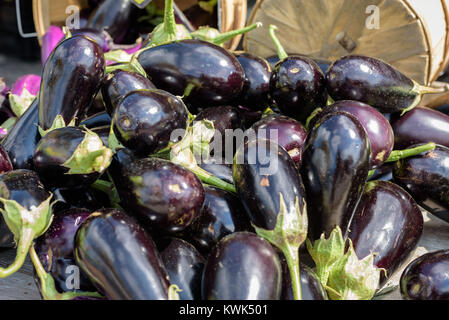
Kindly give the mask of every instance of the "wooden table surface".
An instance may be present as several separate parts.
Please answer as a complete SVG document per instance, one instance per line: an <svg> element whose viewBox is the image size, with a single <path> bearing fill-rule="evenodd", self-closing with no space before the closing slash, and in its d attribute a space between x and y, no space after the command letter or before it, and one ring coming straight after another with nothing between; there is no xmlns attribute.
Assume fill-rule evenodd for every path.
<svg viewBox="0 0 449 320"><path fill-rule="evenodd" d="M442 221L424 212L424 220L425 222L423 235L415 251L411 256L396 273L392 278L390 284L397 285L402 271L410 261L426 252L444 249L449 249L449 224ZM0 279L0 300L41 300L40 296L33 278L33 267L28 257L23 267L17 272L11 276L4 279ZM5 267L14 259L15 251L11 249L0 251L0 266ZM377 297L377 299L384 300L400 300L401 296L397 288L386 295Z"/></svg>

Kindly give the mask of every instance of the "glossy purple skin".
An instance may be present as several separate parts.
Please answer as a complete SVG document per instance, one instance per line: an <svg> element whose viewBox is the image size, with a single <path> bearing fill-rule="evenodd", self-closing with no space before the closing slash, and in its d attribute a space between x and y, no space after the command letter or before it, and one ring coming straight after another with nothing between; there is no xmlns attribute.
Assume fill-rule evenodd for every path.
<svg viewBox="0 0 449 320"><path fill-rule="evenodd" d="M13 85L11 89L11 93L17 95L22 95L24 89L27 89L28 92L35 96L38 94L40 88L41 78L39 75L31 74L27 74L17 79Z"/></svg>
<svg viewBox="0 0 449 320"><path fill-rule="evenodd" d="M419 155L405 159L396 162L393 172L394 181L410 193L418 204L431 213L444 221L449 222L449 148L438 144L435 149Z"/></svg>
<svg viewBox="0 0 449 320"><path fill-rule="evenodd" d="M415 144L432 142L449 147L449 116L436 110L423 107L417 107L406 113L402 117L398 114L392 115L391 124L394 132L395 142L396 149L405 149Z"/></svg>
<svg viewBox="0 0 449 320"><path fill-rule="evenodd" d="M163 240L161 245L158 241L158 247L160 255L168 274L170 278L170 283L178 286L182 291L178 293L181 300L201 300L201 282L204 265L206 261L204 257L199 253L193 245L179 238L169 238Z"/></svg>
<svg viewBox="0 0 449 320"><path fill-rule="evenodd" d="M57 115L61 115L67 125L72 119L76 118L76 124L79 124L85 113L92 103L105 74L105 64L103 52L100 46L96 43L82 36L75 36L61 42L50 55L47 62L44 67L39 97L39 125L45 130L49 129Z"/></svg>
<svg viewBox="0 0 449 320"><path fill-rule="evenodd" d="M327 96L325 76L317 64L311 59L301 56L290 56L278 63L273 69L270 80L270 95L282 113L299 121L304 123L315 108L321 107L326 105L328 94Z"/></svg>
<svg viewBox="0 0 449 320"><path fill-rule="evenodd" d="M335 101L340 100L353 100L363 102L377 109L383 113L397 112L405 109L411 105L418 94L411 92L414 86L413 82L406 76L390 65L381 60L370 57L358 55L349 55L341 58L332 63L326 74L327 86L329 94Z"/></svg>
<svg viewBox="0 0 449 320"><path fill-rule="evenodd" d="M85 221L92 212L85 209L73 209L61 213L54 216L50 227L45 234L37 239L35 245L35 249L41 263L44 268L55 280L56 289L60 292L73 291L73 288L68 288L66 280L69 276L73 276L73 272L67 272L69 266L76 266L74 254L73 255L75 235L82 222ZM95 291L95 288L85 274L81 270L80 275L80 286L79 290L84 291Z"/></svg>
<svg viewBox="0 0 449 320"><path fill-rule="evenodd" d="M13 170L13 167L10 159L6 151L3 146L3 145L0 144L0 174Z"/></svg>
<svg viewBox="0 0 449 320"><path fill-rule="evenodd" d="M329 61L320 59L314 59L316 58L312 59L315 61L322 71L324 74L327 71L331 63ZM280 60L278 55L274 55L267 58L266 59L266 60L270 65L273 69Z"/></svg>
<svg viewBox="0 0 449 320"><path fill-rule="evenodd" d="M95 42L102 48L103 52L105 52L109 51L107 36L100 31L94 29L86 28L79 28L81 29L77 29L71 30L72 37L73 36L80 35L89 38Z"/></svg>
<svg viewBox="0 0 449 320"><path fill-rule="evenodd" d="M301 123L293 119L286 116L276 114L272 114L264 117L259 121L254 124L251 128L255 131L256 134L265 134L267 139L272 139L276 138L276 142L286 150L295 163L299 166L301 162L303 148L307 137L307 132ZM274 133L273 137L270 135Z"/></svg>
<svg viewBox="0 0 449 320"><path fill-rule="evenodd" d="M403 272L400 281L400 290L403 300L449 300L449 250L439 250L422 255L410 263Z"/></svg>
<svg viewBox="0 0 449 320"><path fill-rule="evenodd" d="M387 276L382 272L379 286L382 286L394 273L397 269L408 257L415 248L422 234L423 228L423 216L418 206L411 196L403 189L397 185L393 183L385 181L373 181L366 184L365 190L358 205L349 227L349 237L353 243L355 251L358 257L362 259L372 253L376 253L374 257L374 265L387 270Z"/></svg>
<svg viewBox="0 0 449 320"><path fill-rule="evenodd" d="M98 113L84 119L80 124L80 126L85 126L89 129L101 127L106 126L110 126L111 124L112 119L110 115L105 111Z"/></svg>
<svg viewBox="0 0 449 320"><path fill-rule="evenodd" d="M225 160L213 157L210 158L202 161L201 160L198 164L201 168L212 174L217 177L226 182L233 184L232 168L232 164L227 164Z"/></svg>
<svg viewBox="0 0 449 320"><path fill-rule="evenodd" d="M322 113L316 118L318 118L323 114L330 112L340 111L347 112L355 116L360 122L366 131L370 142L371 150L371 169L376 168L386 161L393 150L395 143L395 135L393 134L393 130L387 119L376 109L362 102L347 100L342 100L324 108Z"/></svg>
<svg viewBox="0 0 449 320"><path fill-rule="evenodd" d="M56 201L55 202L52 208L54 214L58 214L65 211L72 209L86 209L92 211L100 209L104 207L110 207L109 200L106 195L105 195L99 191L91 189L87 187L72 187L70 188L55 188L51 189L52 194L53 192L53 197L52 201Z"/></svg>
<svg viewBox="0 0 449 320"><path fill-rule="evenodd" d="M187 129L188 115L187 109L181 99L163 90L153 89L155 90L143 90L133 91L124 97L114 111L112 122L114 132L121 143L132 150L137 154L147 156L165 148L171 143L178 142L179 137L172 137L173 131L179 129Z"/></svg>
<svg viewBox="0 0 449 320"><path fill-rule="evenodd" d="M102 294L110 300L167 300L168 296L169 278L153 240L127 213L114 209L104 209L93 214L82 223L75 236L75 247L74 252L77 263Z"/></svg>
<svg viewBox="0 0 449 320"><path fill-rule="evenodd" d="M245 76L245 82L241 97L238 99L239 103L253 110L260 111L264 110L270 102L269 82L271 74L271 67L266 60L258 56L249 53L237 54L237 58L243 68Z"/></svg>
<svg viewBox="0 0 449 320"><path fill-rule="evenodd" d="M351 216L355 210L361 196L368 176L370 164L370 146L368 137L361 123L352 115L346 112L337 112L324 115L309 133L303 153L301 172L307 196L307 205L309 225L309 236L311 240L317 240L324 232L327 238L336 225L341 227L344 234L343 226L347 223L347 218Z"/></svg>
<svg viewBox="0 0 449 320"><path fill-rule="evenodd" d="M243 232L237 232L223 238L217 245L211 253L208 258L204 269L202 283L202 298L205 300L280 300L282 278L282 270L281 263L276 252L270 243L253 233Z"/></svg>
<svg viewBox="0 0 449 320"><path fill-rule="evenodd" d="M184 40L150 48L139 54L138 60L156 87L167 91L179 96L183 96L186 101L196 105L224 105L232 102L241 94L244 83L244 71L236 57L223 48L205 41L197 40ZM193 87L189 95L185 92L189 84Z"/></svg>
<svg viewBox="0 0 449 320"><path fill-rule="evenodd" d="M204 186L205 198L203 206L197 218L182 233L182 237L192 244L206 257L216 244L224 237L235 232L244 231L254 231L243 206L238 197L226 191L210 186Z"/></svg>
<svg viewBox="0 0 449 320"><path fill-rule="evenodd" d="M121 182L116 184L120 197L125 209L134 216L146 227L151 228L155 228L163 232L179 232L186 228L199 214L205 198L204 189L200 181L195 174L180 166L168 161L154 158L145 158L139 160L133 161L125 168L123 168Z"/></svg>
<svg viewBox="0 0 449 320"><path fill-rule="evenodd" d="M60 42L60 41L64 39L65 35L61 28L57 26L51 25L47 30L45 34L42 39L41 52L41 57L42 65L44 66L47 60L51 53L54 49Z"/></svg>
<svg viewBox="0 0 449 320"><path fill-rule="evenodd" d="M107 112L112 115L116 107L123 98L129 93L136 90L143 89L157 89L150 80L144 77L139 74L127 71L121 70L116 70L106 76L101 86L101 90L103 99Z"/></svg>

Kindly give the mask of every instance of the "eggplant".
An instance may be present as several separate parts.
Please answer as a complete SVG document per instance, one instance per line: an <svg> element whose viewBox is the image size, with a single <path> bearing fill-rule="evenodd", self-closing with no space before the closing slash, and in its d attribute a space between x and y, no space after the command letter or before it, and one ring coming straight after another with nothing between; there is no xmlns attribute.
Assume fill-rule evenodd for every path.
<svg viewBox="0 0 449 320"><path fill-rule="evenodd" d="M251 128L256 135L263 134L261 135L266 135L266 139L274 138L278 144L284 148L289 154L292 159L297 165L299 167L301 163L303 149L307 136L307 131L301 123L289 117L277 114L269 114L254 124ZM276 136L271 137L272 131Z"/></svg>
<svg viewBox="0 0 449 320"><path fill-rule="evenodd" d="M435 149L416 156L401 160L396 162L393 172L394 181L410 193L419 205L437 217L449 223L449 148L441 145L436 145Z"/></svg>
<svg viewBox="0 0 449 320"><path fill-rule="evenodd" d="M377 109L382 113L405 112L411 110L419 104L424 93L434 93L443 91L421 86L415 81L409 78L392 66L382 60L371 57L359 55L348 55L338 59L331 64L326 74L327 87L329 95L335 100L353 100L365 103Z"/></svg>
<svg viewBox="0 0 449 320"><path fill-rule="evenodd" d="M90 129L93 129L98 127L109 126L111 125L112 119L110 115L105 111L103 111L86 118L82 121L81 120L80 126L84 126Z"/></svg>
<svg viewBox="0 0 449 320"><path fill-rule="evenodd" d="M14 169L25 169L32 170L34 167L33 158L35 149L41 137L38 128L39 115L38 108L38 99L35 99L31 105L27 110L17 121L2 142L2 144L10 159Z"/></svg>
<svg viewBox="0 0 449 320"><path fill-rule="evenodd" d="M177 96L183 96L186 102L190 102L196 105L224 105L232 102L241 94L244 83L244 70L236 58L226 50L216 45L200 40L183 40L150 48L140 52L137 59L147 75L157 88L165 90Z"/></svg>
<svg viewBox="0 0 449 320"><path fill-rule="evenodd" d="M315 62L319 67L323 73L326 73L331 63L330 61L321 59L313 58L313 59ZM267 63L268 62L272 69L276 66L277 63L281 60L278 55L274 55L266 58ZM291 54L294 55L300 55L298 54Z"/></svg>
<svg viewBox="0 0 449 320"><path fill-rule="evenodd" d="M400 291L401 295L404 300L449 300L449 250L441 250L427 253L417 258L410 263L403 272L400 279Z"/></svg>
<svg viewBox="0 0 449 320"><path fill-rule="evenodd" d="M333 112L323 116L310 132L304 149L301 169L301 173L306 191L309 221L309 232L308 236L312 241L320 238L321 234L325 232L326 238L337 225L341 227L349 222L344 220L352 216L362 195L364 186L367 180L370 166L370 144L367 134L360 122L351 114L344 112Z"/></svg>
<svg viewBox="0 0 449 320"><path fill-rule="evenodd" d="M193 244L204 256L208 256L211 251L214 247L223 237L236 232L247 231L252 232L254 231L242 205L239 198L233 194L217 188L209 186L204 186L205 198L203 206L198 216L181 234L182 238Z"/></svg>
<svg viewBox="0 0 449 320"><path fill-rule="evenodd" d="M105 64L103 51L100 46L96 43L83 36L75 36L64 40L52 51L43 69L42 80L39 97L39 126L44 130L51 128L56 118L61 116L66 125L75 120L75 126L82 120L86 111L92 103L98 91L105 74Z"/></svg>
<svg viewBox="0 0 449 320"><path fill-rule="evenodd" d="M383 181L371 181L366 184L364 192L348 227L348 236L352 241L357 256L361 259L371 254L375 253L373 262L376 267L386 269L381 275L379 287L383 286L387 280L395 273L416 247L421 237L423 230L423 216L416 202L403 188L391 182Z"/></svg>
<svg viewBox="0 0 449 320"><path fill-rule="evenodd" d="M395 114L392 116L391 123L394 133L395 147L404 149L416 144L432 142L449 147L449 116L436 110L424 107L417 107L402 116Z"/></svg>
<svg viewBox="0 0 449 320"><path fill-rule="evenodd" d="M126 159L126 154L122 154L125 160L121 159L125 166L115 170L111 173L120 198L124 208L131 214L147 229L155 229L159 231L172 233L179 232L186 228L199 214L204 201L204 188L196 175L184 168L169 161L155 158L131 159ZM120 166L120 164L111 167Z"/></svg>
<svg viewBox="0 0 449 320"><path fill-rule="evenodd" d="M34 155L34 168L39 174L45 185L49 187L73 187L82 185L85 186L92 184L106 170L110 163L112 156L112 151L104 146L102 141L97 134L87 129L82 129L78 127L62 127L64 128L55 129L46 134L39 142L36 147Z"/></svg>
<svg viewBox="0 0 449 320"><path fill-rule="evenodd" d="M42 66L44 66L54 48L60 43L60 41L64 39L65 35L63 31L59 26L52 25L48 27L46 32L42 38L41 51L41 58Z"/></svg>
<svg viewBox="0 0 449 320"><path fill-rule="evenodd" d="M159 241L157 243L161 259L169 276L171 283L177 285L181 290L179 293L180 300L201 300L201 280L204 267L206 260L196 249L193 245L181 239L169 237Z"/></svg>
<svg viewBox="0 0 449 320"><path fill-rule="evenodd" d="M338 111L347 112L355 116L360 122L364 128L369 138L371 149L371 169L377 168L387 160L396 145L393 130L387 119L376 109L362 102L347 100L340 100L329 106L324 107L320 113L310 121L309 127L312 127L321 116L327 113Z"/></svg>
<svg viewBox="0 0 449 320"><path fill-rule="evenodd" d="M129 148L139 155L147 156L163 149L173 143L178 142L178 136L172 137L173 130L183 130L187 129L187 123L189 118L187 109L181 99L165 91L156 89L154 90L140 90L134 91L126 95L121 101L114 112L112 123L113 129L118 139L124 146Z"/></svg>
<svg viewBox="0 0 449 320"><path fill-rule="evenodd" d="M113 115L113 113L120 101L129 93L136 90L143 89L157 89L150 80L137 73L121 70L115 70L107 75L103 82L101 86L101 90L103 99L107 112L111 115Z"/></svg>
<svg viewBox="0 0 449 320"><path fill-rule="evenodd" d="M208 258L204 269L202 281L202 297L206 300L279 300L281 292L282 272L281 263L276 252L270 244L262 238L253 233L243 232L237 232L223 238L212 251Z"/></svg>
<svg viewBox="0 0 449 320"><path fill-rule="evenodd" d="M216 157L211 157L211 158L201 161L198 165L204 170L208 172L222 180L230 184L233 184L233 182L232 165L226 163L225 159L219 159Z"/></svg>
<svg viewBox="0 0 449 320"><path fill-rule="evenodd" d="M20 117L28 108L36 98L40 89L41 77L37 75L33 74L27 74L20 77L16 80L11 89L9 96L10 106L16 117Z"/></svg>
<svg viewBox="0 0 449 320"><path fill-rule="evenodd" d="M56 288L59 292L76 291L94 291L95 288L88 278L79 268L76 264L74 254L73 255L75 236L76 232L82 223L91 215L91 211L84 209L71 209L55 215L51 225L44 235L36 240L35 249L44 268L54 279ZM79 274L79 278L73 279L74 272L74 267L78 268ZM39 282L35 275L36 284Z"/></svg>
<svg viewBox="0 0 449 320"><path fill-rule="evenodd" d="M153 240L134 220L123 211L115 209L105 209L93 213L83 222L76 233L74 251L76 262L86 274L100 292L107 298L111 300L168 300L169 278Z"/></svg>
<svg viewBox="0 0 449 320"><path fill-rule="evenodd" d="M259 111L263 111L271 103L269 85L271 73L271 67L265 59L250 53L243 53L236 56L244 71L245 78L244 79L244 87L241 96L238 100L238 102L252 110Z"/></svg>

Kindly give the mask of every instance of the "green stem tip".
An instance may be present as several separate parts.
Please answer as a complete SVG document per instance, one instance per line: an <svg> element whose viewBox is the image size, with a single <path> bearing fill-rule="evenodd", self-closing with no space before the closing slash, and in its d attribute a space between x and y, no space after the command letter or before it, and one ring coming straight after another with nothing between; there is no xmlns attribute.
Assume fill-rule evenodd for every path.
<svg viewBox="0 0 449 320"><path fill-rule="evenodd" d="M269 28L269 34L276 48L279 59L282 60L288 57L288 55L277 37L275 33L276 29L277 31L278 29L276 25L270 25Z"/></svg>

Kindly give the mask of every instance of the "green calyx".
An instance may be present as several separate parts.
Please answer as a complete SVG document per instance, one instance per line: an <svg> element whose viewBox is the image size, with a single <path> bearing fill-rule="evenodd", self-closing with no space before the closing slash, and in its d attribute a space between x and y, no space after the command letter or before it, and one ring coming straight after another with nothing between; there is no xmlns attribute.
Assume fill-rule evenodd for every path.
<svg viewBox="0 0 449 320"><path fill-rule="evenodd" d="M224 33L220 33L217 29L205 26L200 27L195 31L191 33L192 38L210 42L217 45L222 46L226 42L232 39L238 35L244 34L262 26L262 22L255 23L240 29L234 30Z"/></svg>
<svg viewBox="0 0 449 320"><path fill-rule="evenodd" d="M112 160L113 153L112 150L104 146L100 137L95 133L86 128L85 129L85 136L82 142L78 146L72 155L72 156L62 165L70 170L65 174L87 174L96 172L103 173L109 166Z"/></svg>
<svg viewBox="0 0 449 320"><path fill-rule="evenodd" d="M308 252L316 264L317 274L322 284L327 290L330 299L335 300L369 300L373 298L376 292L379 282L380 276L380 272L386 270L376 267L373 262L375 254L373 253L362 259L359 259L356 254L351 240L347 239L348 244L343 238L341 229L337 226L331 233L327 240L323 233L318 241L317 239L312 246L310 240L306 241ZM348 248L345 252L346 246Z"/></svg>
<svg viewBox="0 0 449 320"><path fill-rule="evenodd" d="M217 6L218 0L205 0L201 1L198 1L198 6L205 11L210 12L208 13L213 14L215 7Z"/></svg>
<svg viewBox="0 0 449 320"><path fill-rule="evenodd" d="M252 225L259 236L265 239L282 251L286 259L289 269L291 277L293 294L296 300L302 300L300 278L299 255L299 249L301 245L307 238L308 221L306 203L301 207L299 203L299 199L296 199L295 208L294 212L288 212L282 194L279 194L280 198L280 207L275 228L272 230L268 230Z"/></svg>
<svg viewBox="0 0 449 320"><path fill-rule="evenodd" d="M180 300L180 298L178 292L180 292L182 291L177 285L171 284L168 289L168 300Z"/></svg>
<svg viewBox="0 0 449 320"><path fill-rule="evenodd" d="M120 63L127 63L131 62L133 54L128 54L126 51L122 50L112 50L105 53L104 54L105 61L106 60L117 62Z"/></svg>
<svg viewBox="0 0 449 320"><path fill-rule="evenodd" d="M40 125L38 129L41 136L42 137L43 137L48 133L56 129L58 129L66 127L75 126L76 120L75 118L71 120L68 124L66 124L62 116L63 115L57 115L53 122L51 127L49 129L45 130L40 127Z"/></svg>
<svg viewBox="0 0 449 320"><path fill-rule="evenodd" d="M111 123L108 139L108 146L112 151L115 154L119 149L123 149L124 147L120 142L116 136L113 129L113 124Z"/></svg>
<svg viewBox="0 0 449 320"><path fill-rule="evenodd" d="M17 117L20 117L28 108L36 98L36 96L32 94L25 88L23 88L21 96L10 93L9 96L9 100L11 108L14 113Z"/></svg>

